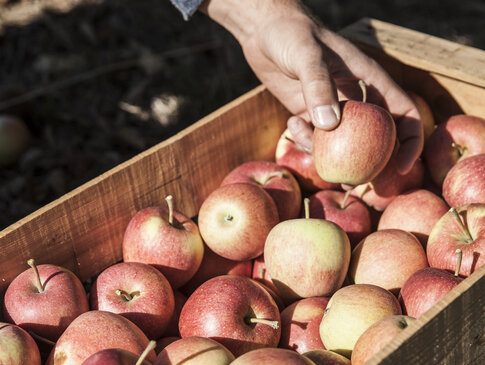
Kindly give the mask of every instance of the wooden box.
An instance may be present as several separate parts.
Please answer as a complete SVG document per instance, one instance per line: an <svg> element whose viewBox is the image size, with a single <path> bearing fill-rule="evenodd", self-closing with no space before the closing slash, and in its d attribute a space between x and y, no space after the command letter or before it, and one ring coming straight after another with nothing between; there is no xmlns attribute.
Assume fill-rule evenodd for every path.
<svg viewBox="0 0 485 365"><path fill-rule="evenodd" d="M273 158L277 140L285 128L288 113L262 85L211 114L174 136L78 188L0 232L0 296L15 276L27 268L26 261L32 257L39 263L53 263L69 268L85 281L121 259L121 242L125 227L137 210L152 205L164 203L164 197L169 194L174 195L176 208L189 216L196 216L202 202L228 172L242 162ZM364 19L343 30L342 34L353 41L374 58L406 89L415 91L424 97L432 108L438 121L460 112L485 117L485 52L375 20ZM451 292L371 360L368 364L485 364L485 266Z"/></svg>

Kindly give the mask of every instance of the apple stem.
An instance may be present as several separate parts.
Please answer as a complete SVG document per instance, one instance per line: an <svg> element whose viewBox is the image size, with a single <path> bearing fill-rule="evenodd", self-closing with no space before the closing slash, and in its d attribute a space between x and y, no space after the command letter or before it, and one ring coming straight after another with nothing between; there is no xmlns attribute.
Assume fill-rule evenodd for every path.
<svg viewBox="0 0 485 365"><path fill-rule="evenodd" d="M461 249L457 249L455 252L457 256L457 263L455 272L454 276L457 277L458 277L461 268L462 260L462 251Z"/></svg>
<svg viewBox="0 0 485 365"><path fill-rule="evenodd" d="M353 190L349 190L347 191L346 191L342 204L340 206L341 209L345 209L347 201L352 191Z"/></svg>
<svg viewBox="0 0 485 365"><path fill-rule="evenodd" d="M308 198L304 198L304 207L305 219L309 219L310 217L310 199Z"/></svg>
<svg viewBox="0 0 485 365"><path fill-rule="evenodd" d="M365 103L366 103L367 97L367 90L365 82L363 80L359 80L359 82L358 83L362 91L362 102Z"/></svg>
<svg viewBox="0 0 485 365"><path fill-rule="evenodd" d="M359 197L361 199L363 199L364 195L371 190L372 190L373 186L371 182L368 182L365 186Z"/></svg>
<svg viewBox="0 0 485 365"><path fill-rule="evenodd" d="M284 172L280 171L275 171L268 175L265 180L260 184L262 185L266 185L269 181L270 180L275 177L282 178L283 178L287 175Z"/></svg>
<svg viewBox="0 0 485 365"><path fill-rule="evenodd" d="M47 344L51 346L55 346L56 343L50 340L38 335L34 332L29 330L28 332L31 336L33 338L37 340Z"/></svg>
<svg viewBox="0 0 485 365"><path fill-rule="evenodd" d="M173 199L172 195L168 195L165 199L167 203L169 212L169 216L168 220L170 225L172 226L173 224L173 209L174 211L173 204Z"/></svg>
<svg viewBox="0 0 485 365"><path fill-rule="evenodd" d="M148 356L149 352L156 348L156 341L152 340L151 340L143 352L140 356L135 365L141 365L147 356Z"/></svg>
<svg viewBox="0 0 485 365"><path fill-rule="evenodd" d="M464 147L457 143L453 142L452 142L451 146L456 149L457 149L458 153L460 156L461 157L464 153L466 149L466 147Z"/></svg>
<svg viewBox="0 0 485 365"><path fill-rule="evenodd" d="M460 226L462 230L465 234L467 237L467 243L469 243L473 242L473 237L472 237L470 232L466 226L464 224L461 218L461 217L457 211L453 206L450 210L450 212L454 215Z"/></svg>
<svg viewBox="0 0 485 365"><path fill-rule="evenodd" d="M274 329L278 329L279 327L279 322L265 319L257 318L249 318L249 322L253 324L258 323L268 325Z"/></svg>
<svg viewBox="0 0 485 365"><path fill-rule="evenodd" d="M43 293L45 290L45 289L41 281L37 266L36 267L35 260L32 258L27 261L27 263L34 271L36 278L37 284L37 288L39 292L39 293Z"/></svg>
<svg viewBox="0 0 485 365"><path fill-rule="evenodd" d="M263 279L266 271L267 270L263 267L261 267L260 270L260 275L261 279Z"/></svg>
<svg viewBox="0 0 485 365"><path fill-rule="evenodd" d="M131 301L133 298L134 297L125 291L120 289L118 289L115 291L116 295L120 296L126 301Z"/></svg>

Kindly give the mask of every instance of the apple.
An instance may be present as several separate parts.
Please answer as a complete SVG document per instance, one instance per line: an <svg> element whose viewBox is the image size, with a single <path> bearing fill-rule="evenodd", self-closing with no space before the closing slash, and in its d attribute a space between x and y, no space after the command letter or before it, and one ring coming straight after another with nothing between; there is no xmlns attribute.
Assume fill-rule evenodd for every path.
<svg viewBox="0 0 485 365"><path fill-rule="evenodd" d="M439 124L426 143L424 153L427 166L434 182L440 187L449 170L458 162L472 156L485 153L485 119L468 115L454 115L444 122Z"/></svg>
<svg viewBox="0 0 485 365"><path fill-rule="evenodd" d="M217 254L230 260L243 261L252 259L262 254L268 233L279 221L278 211L272 197L263 189L256 185L245 183L234 183L219 187L210 194L204 201L199 211L198 222L201 234L208 247Z"/></svg>
<svg viewBox="0 0 485 365"><path fill-rule="evenodd" d="M20 365L24 364L35 365L41 365L41 359L38 347L34 340L25 330L18 326L12 324L0 322L0 364L5 364Z"/></svg>
<svg viewBox="0 0 485 365"><path fill-rule="evenodd" d="M478 269L485 264L485 204L476 204L469 204L456 208L452 208L444 215L440 219L435 225L432 230L429 237L427 247L427 255L430 266L433 267L453 272L455 270L457 261L455 250L460 249L463 256L459 275L466 277Z"/></svg>
<svg viewBox="0 0 485 365"><path fill-rule="evenodd" d="M166 347L170 344L176 341L181 339L181 337L177 336L171 336L169 337L163 337L157 340L155 351L157 355Z"/></svg>
<svg viewBox="0 0 485 365"><path fill-rule="evenodd" d="M278 211L280 221L296 218L300 212L302 200L300 186L295 178L288 169L273 162L269 161L252 161L241 164L226 175L220 186L236 183L246 183L253 184L262 188L271 196L275 203Z"/></svg>
<svg viewBox="0 0 485 365"><path fill-rule="evenodd" d="M193 365L228 365L235 359L234 355L224 346L213 339L201 337L189 337L187 338L183 338L170 344L161 351L153 365L170 365L174 364Z"/></svg>
<svg viewBox="0 0 485 365"><path fill-rule="evenodd" d="M370 326L359 338L356 343L352 352L351 359L352 365L362 365L369 360L378 352L382 349L413 322L414 318L404 315L393 315L384 318Z"/></svg>
<svg viewBox="0 0 485 365"><path fill-rule="evenodd" d="M7 167L13 165L21 155L29 146L32 140L32 136L28 128L24 122L17 117L9 115L0 115L0 167Z"/></svg>
<svg viewBox="0 0 485 365"><path fill-rule="evenodd" d="M174 309L173 314L170 318L170 320L163 334L164 337L180 336L178 327L179 317L183 307L187 301L187 297L179 291L174 291Z"/></svg>
<svg viewBox="0 0 485 365"><path fill-rule="evenodd" d="M4 316L6 320L49 340L56 341L73 320L81 314L89 310L87 295L81 282L75 274L62 267L48 264L36 266L34 259L30 259L27 264L32 267L18 275L9 285L4 297Z"/></svg>
<svg viewBox="0 0 485 365"><path fill-rule="evenodd" d="M365 90L363 86L364 96L363 102L350 100L341 102L341 118L338 127L329 131L316 128L313 135L313 156L317 172L322 179L329 182L357 185L366 183L373 180L384 168L390 159L396 143L396 129L394 121L388 111L374 104L365 103Z"/></svg>
<svg viewBox="0 0 485 365"><path fill-rule="evenodd" d="M290 305L281 312L281 337L279 347L291 349L302 354L309 351L319 349L325 349L319 335L319 328L324 312L329 300L329 297L313 297L299 300Z"/></svg>
<svg viewBox="0 0 485 365"><path fill-rule="evenodd" d="M138 211L131 219L125 231L122 245L124 262L140 262L154 266L166 277L174 290L188 282L198 269L202 260L204 247L197 225L190 219L178 211L174 210L172 196L166 196L167 207L152 206Z"/></svg>
<svg viewBox="0 0 485 365"><path fill-rule="evenodd" d="M443 196L446 202L452 207L456 207L467 204L474 203L485 203L485 154L481 154L479 155L471 156L457 163L451 168L443 182Z"/></svg>
<svg viewBox="0 0 485 365"><path fill-rule="evenodd" d="M237 358L230 365L269 365L280 364L303 365L314 365L314 363L308 358L291 350L278 348L261 348L249 352Z"/></svg>
<svg viewBox="0 0 485 365"><path fill-rule="evenodd" d="M68 365L78 365L95 353L104 349L117 348L129 351L140 356L148 345L149 341L145 334L134 324L129 320L119 314L103 311L92 310L78 316L69 326L61 336L52 351L46 365L55 365L59 364ZM152 349L147 356L148 361L153 362L156 357L155 353Z"/></svg>
<svg viewBox="0 0 485 365"><path fill-rule="evenodd" d="M350 244L346 232L335 223L321 219L309 218L309 199L305 198L305 218L294 219L281 222L272 229L268 234L264 248L264 258L266 267L280 295L285 302L289 303L297 299L318 296L328 296L340 288L345 278L350 259Z"/></svg>
<svg viewBox="0 0 485 365"><path fill-rule="evenodd" d="M350 196L350 190L345 193L339 191L327 190L322 190L310 196L310 217L324 219L335 223L341 227L347 234L352 248L356 246L364 237L371 233L371 219L368 207L360 199Z"/></svg>
<svg viewBox="0 0 485 365"><path fill-rule="evenodd" d="M317 365L351 365L350 360L343 356L335 352L327 350L323 350L319 349L320 350L312 350L302 354L314 362Z"/></svg>
<svg viewBox="0 0 485 365"><path fill-rule="evenodd" d="M267 288L269 288L277 294L278 290L276 286L273 282L271 277L266 267L264 260L264 255L261 255L253 260L252 279L253 279L262 284Z"/></svg>
<svg viewBox="0 0 485 365"><path fill-rule="evenodd" d="M90 309L114 312L127 318L135 324L150 338L157 339L163 335L169 323L174 311L174 294L167 279L155 268L147 264L134 262L122 262L106 268L97 278L90 291Z"/></svg>
<svg viewBox="0 0 485 365"><path fill-rule="evenodd" d="M433 227L440 218L447 212L449 208L445 201L437 195L427 190L421 189L404 192L395 198L385 209L379 221L378 230L387 229L399 229L410 232L419 239L424 248L426 246L428 237Z"/></svg>
<svg viewBox="0 0 485 365"><path fill-rule="evenodd" d="M436 127L433 114L431 109L428 103L424 100L422 96L412 91L407 91L407 93L411 98L416 106L420 115L421 121L423 128L423 134L425 144L435 129Z"/></svg>
<svg viewBox="0 0 485 365"><path fill-rule="evenodd" d="M326 349L337 352L349 358L356 342L363 332L373 324L385 317L392 315L402 314L400 305L396 297L389 291L376 285L368 284L354 284L339 289L330 299L320 325L320 335L323 343Z"/></svg>
<svg viewBox="0 0 485 365"><path fill-rule="evenodd" d="M312 154L302 150L298 146L294 141L290 131L286 129L281 136L277 144L275 155L275 160L277 164L286 168L296 177L302 191L313 193L320 190L331 189L335 190L340 188L340 184L336 183L330 183L323 180L318 174L316 170Z"/></svg>
<svg viewBox="0 0 485 365"><path fill-rule="evenodd" d="M151 363L145 360L149 352L155 348L156 342L154 341L150 341L147 347L141 355L137 355L129 351L122 349L117 348L105 349L99 351L92 355L83 362L82 365L150 365Z"/></svg>
<svg viewBox="0 0 485 365"><path fill-rule="evenodd" d="M274 347L278 345L281 333L280 324L280 314L276 304L268 292L259 284L255 281L246 277L231 275L224 275L209 280L200 286L188 299L182 310L179 321L179 329L182 338L195 336L212 338L226 347L236 356L261 347Z"/></svg>

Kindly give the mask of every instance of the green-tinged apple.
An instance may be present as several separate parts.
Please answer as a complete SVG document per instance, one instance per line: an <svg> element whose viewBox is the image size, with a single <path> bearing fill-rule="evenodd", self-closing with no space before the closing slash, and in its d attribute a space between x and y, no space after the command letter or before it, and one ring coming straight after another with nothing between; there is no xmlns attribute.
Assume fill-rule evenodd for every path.
<svg viewBox="0 0 485 365"><path fill-rule="evenodd" d="M417 108L420 115L421 121L423 128L423 135L425 144L435 129L436 127L433 114L429 104L425 101L423 97L416 93L412 91L407 91L407 93L411 98L415 104Z"/></svg>
<svg viewBox="0 0 485 365"><path fill-rule="evenodd" d="M174 291L174 310L166 329L163 334L164 337L180 336L178 326L179 317L183 307L187 299L187 297L179 291Z"/></svg>
<svg viewBox="0 0 485 365"><path fill-rule="evenodd" d="M169 323L174 311L174 294L167 279L155 268L147 264L134 262L122 262L106 268L97 278L90 291L90 309L107 311L119 314L127 318L135 324L151 339L157 339L163 335Z"/></svg>
<svg viewBox="0 0 485 365"><path fill-rule="evenodd" d="M145 360L148 354L154 349L156 345L156 341L150 341L148 345L145 349L141 355L137 355L129 351L122 349L117 348L105 349L101 350L92 355L83 362L82 365L151 365L151 362Z"/></svg>
<svg viewBox="0 0 485 365"><path fill-rule="evenodd" d="M302 355L306 357L313 361L317 365L351 365L350 360L343 356L335 352L327 350L323 350L316 350L308 351Z"/></svg>
<svg viewBox="0 0 485 365"><path fill-rule="evenodd" d="M326 189L331 189L335 190L340 188L340 184L336 183L330 183L323 180L318 174L316 170L312 154L302 150L298 146L294 141L290 132L287 128L281 136L277 144L275 155L275 160L277 164L286 168L296 177L302 191L312 193Z"/></svg>
<svg viewBox="0 0 485 365"><path fill-rule="evenodd" d="M312 350L321 349L325 349L319 334L319 327L330 297L313 297L299 300L290 305L281 312L281 337L279 347L291 349L301 354Z"/></svg>
<svg viewBox="0 0 485 365"><path fill-rule="evenodd" d="M268 235L264 249L264 258L266 267L282 299L287 303L303 298L318 296L328 296L341 287L346 275L350 259L350 244L347 234L335 223L321 219L309 218L309 199L305 198L305 218L294 219L282 222L275 226Z"/></svg>
<svg viewBox="0 0 485 365"><path fill-rule="evenodd" d="M365 331L358 339L352 352L351 359L352 365L362 365L374 355L381 350L414 321L414 318L404 315L393 315L384 318L374 324Z"/></svg>
<svg viewBox="0 0 485 365"><path fill-rule="evenodd" d="M155 206L146 208L139 211L132 217L125 231L122 245L124 262L140 262L154 266L166 277L174 290L188 282L198 269L203 257L204 245L197 226L191 219L174 209L172 196L166 196L167 206Z"/></svg>
<svg viewBox="0 0 485 365"><path fill-rule="evenodd" d="M447 212L449 208L445 201L437 195L427 190L421 189L406 192L396 197L387 207L381 216L378 226L378 230L387 229L399 229L410 232L420 240L421 244L425 247L430 233L437 221Z"/></svg>
<svg viewBox="0 0 485 365"><path fill-rule="evenodd" d="M300 187L296 179L288 169L273 162L269 161L254 161L244 163L240 165L227 174L220 186L236 183L245 183L254 184L263 188L273 199L277 207L280 221L296 218L299 214L302 200Z"/></svg>
<svg viewBox="0 0 485 365"><path fill-rule="evenodd" d="M337 352L349 358L354 347L360 335L364 332L372 325L383 318L392 315L398 315L403 313L397 299L392 293L385 289L375 285L369 284L354 284L342 288L335 293L331 298L328 304L320 326L320 335L323 343L326 349Z"/></svg>
<svg viewBox="0 0 485 365"><path fill-rule="evenodd" d="M230 365L273 365L277 364L284 365L314 365L314 363L308 358L292 350L277 348L264 348L260 349L254 350L236 358Z"/></svg>
<svg viewBox="0 0 485 365"><path fill-rule="evenodd" d="M117 348L129 351L136 355L140 356L148 345L150 341L143 332L134 324L129 320L119 314L102 311L91 310L78 316L69 326L61 336L52 351L46 365L78 365L97 352L106 349ZM156 358L155 350L151 350L147 356L148 361L153 362Z"/></svg>
<svg viewBox="0 0 485 365"><path fill-rule="evenodd" d="M158 355L154 365L170 365L174 364L193 365L228 365L236 358L228 349L218 342L209 338L199 337L189 337L175 341L164 348Z"/></svg>
<svg viewBox="0 0 485 365"><path fill-rule="evenodd" d="M453 166L447 174L443 183L443 197L448 204L452 207L456 207L472 203L485 203L485 154L472 156L460 161Z"/></svg>
<svg viewBox="0 0 485 365"><path fill-rule="evenodd" d="M26 364L31 365L41 365L41 357L36 343L32 337L24 330L20 327L12 324L0 322L0 364L4 365L22 365Z"/></svg>
<svg viewBox="0 0 485 365"><path fill-rule="evenodd" d="M9 285L4 297L4 316L6 320L49 340L56 341L73 320L81 314L89 310L89 305L85 289L77 276L67 269L59 266L47 264L37 266L31 258L28 263L31 268L18 275Z"/></svg>
<svg viewBox="0 0 485 365"><path fill-rule="evenodd" d="M199 211L198 222L201 234L208 247L217 254L231 260L238 261L243 261L255 258L263 253L266 238L271 229L280 221L276 205L270 195L263 189L257 185L245 183L234 183L217 188L205 199Z"/></svg>
<svg viewBox="0 0 485 365"><path fill-rule="evenodd" d="M424 154L427 167L434 182L440 187L449 170L457 163L471 156L485 153L485 119L468 115L454 115L444 122L439 124L430 137L425 146Z"/></svg>
<svg viewBox="0 0 485 365"><path fill-rule="evenodd" d="M28 128L24 122L17 117L9 115L0 115L0 167L5 167L10 166L17 162L22 153L28 148L32 140L32 136Z"/></svg>
<svg viewBox="0 0 485 365"><path fill-rule="evenodd" d="M432 230L429 237L427 247L427 255L430 266L433 267L454 272L457 262L456 249L462 250L462 260L459 275L466 277L478 269L485 264L485 204L468 204L463 206L451 209L444 215L440 219L435 225Z"/></svg>
<svg viewBox="0 0 485 365"><path fill-rule="evenodd" d="M281 333L280 322L280 313L275 302L267 291L257 282L244 276L224 275L209 280L200 286L188 299L182 310L179 321L179 329L182 338L197 336L211 338L219 342L226 347L236 356L261 347L276 347L279 342Z"/></svg>

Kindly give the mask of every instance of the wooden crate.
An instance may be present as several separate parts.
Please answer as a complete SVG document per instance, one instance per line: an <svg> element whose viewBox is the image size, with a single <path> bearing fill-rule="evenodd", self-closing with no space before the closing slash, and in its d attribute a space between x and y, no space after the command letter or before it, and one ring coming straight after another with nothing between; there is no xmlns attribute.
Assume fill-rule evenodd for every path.
<svg viewBox="0 0 485 365"><path fill-rule="evenodd" d="M0 232L0 296L15 276L27 268L26 261L33 256L38 263L53 263L69 268L84 281L121 259L121 241L127 223L137 210L152 205L164 203L164 196L174 194L176 208L189 216L195 216L202 202L230 170L245 161L273 158L277 140L285 127L288 112L261 86L230 103L174 136L78 188ZM438 122L457 112L485 116L485 52L374 20L364 19L343 30L342 34L352 40L384 66L404 88L418 92L431 104ZM485 267L482 267L416 321L388 346L371 360L370 364L485 364Z"/></svg>

